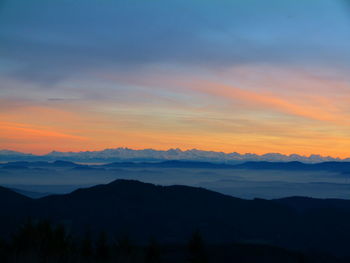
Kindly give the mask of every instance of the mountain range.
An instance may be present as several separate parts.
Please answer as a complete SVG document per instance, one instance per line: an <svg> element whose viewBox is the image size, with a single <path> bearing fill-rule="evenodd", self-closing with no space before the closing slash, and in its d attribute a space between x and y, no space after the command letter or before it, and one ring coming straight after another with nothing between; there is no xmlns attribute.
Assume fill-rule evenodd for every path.
<svg viewBox="0 0 350 263"><path fill-rule="evenodd" d="M62 160L91 163L96 162L134 161L153 161L176 160L201 161L204 162L231 163L240 163L250 161L288 162L297 161L307 163L314 163L336 161L350 161L350 158L343 159L331 157L327 157L318 155L303 156L297 154L285 155L277 153L269 153L261 155L253 154L252 153L240 154L236 152L229 153L210 151L205 151L194 149L188 150L174 149L164 150L166 151L150 149L137 150L126 148L118 148L114 149L107 149L100 151L63 152L53 151L47 154L41 155L30 154L7 150L0 150L0 162L11 161L45 161Z"/></svg>
<svg viewBox="0 0 350 263"><path fill-rule="evenodd" d="M70 168L79 171L83 171L103 169L130 168L178 168L201 169L234 169L257 170L267 170L290 171L314 171L335 172L343 174L350 174L350 162L335 162L305 163L296 161L290 162L269 162L265 161L249 162L245 162L236 164L193 161L172 160L155 162L115 162L104 164L81 164L68 161L57 160L52 162L46 161L19 161L0 163L0 169L17 169L40 168Z"/></svg>
<svg viewBox="0 0 350 263"><path fill-rule="evenodd" d="M320 251L341 256L350 256L349 250L350 240L350 201L334 199L316 199L300 197L294 197L272 200L257 199L249 200L237 198L200 188L177 185L169 186L162 186L131 180L117 180L107 184L77 190L69 194L61 195L53 195L37 199L32 199L3 187L0 188L0 233L5 236L11 233L29 217L35 220L47 219L55 223L63 223L74 233L78 235L89 229L94 233L104 230L114 235L127 234L138 243L146 243L151 236L164 243L184 243L194 230L199 230L203 235L204 239L213 244L228 244L233 242L266 244L304 251Z"/></svg>

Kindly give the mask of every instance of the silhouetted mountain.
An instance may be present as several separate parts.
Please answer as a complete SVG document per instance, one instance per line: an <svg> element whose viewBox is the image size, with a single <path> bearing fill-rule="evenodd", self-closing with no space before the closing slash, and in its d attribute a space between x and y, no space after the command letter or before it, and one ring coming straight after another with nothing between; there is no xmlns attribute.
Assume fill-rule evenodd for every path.
<svg viewBox="0 0 350 263"><path fill-rule="evenodd" d="M9 206L20 205L31 200L31 199L24 196L15 192L14 191L7 188L3 187L0 186L0 205L3 206Z"/></svg>
<svg viewBox="0 0 350 263"><path fill-rule="evenodd" d="M18 164L12 164L11 163L4 165L0 166L1 167L5 169L28 169L28 167L24 165Z"/></svg>
<svg viewBox="0 0 350 263"><path fill-rule="evenodd" d="M272 169L273 170L277 169L280 170L312 170L313 166L309 164L298 162L294 161L296 162L246 162L242 164L235 165L235 168L242 169L266 170Z"/></svg>
<svg viewBox="0 0 350 263"><path fill-rule="evenodd" d="M2 233L13 231L14 223L29 216L35 219L49 219L55 222L62 222L67 225L76 233L82 233L88 227L95 232L105 229L112 233L128 233L131 237L140 242L145 242L152 236L165 243L184 242L193 230L200 229L206 239L213 243L248 242L270 244L291 248L324 250L342 255L347 253L350 242L350 201L344 200L327 200L300 198L292 198L268 201L263 199L245 200L224 195L204 189L184 186L162 186L126 180L118 180L106 185L100 185L85 189L80 189L69 194L50 196L34 200L25 197L5 188L0 188L0 208L2 212L0 229Z"/></svg>
<svg viewBox="0 0 350 263"><path fill-rule="evenodd" d="M24 190L15 188L11 188L11 190L19 194L23 195L27 197L34 198L34 199L44 197L52 194L49 193L37 192Z"/></svg>
<svg viewBox="0 0 350 263"><path fill-rule="evenodd" d="M76 166L72 168L72 170L79 171L91 171L100 170L104 170L104 168L102 167L93 167L85 165L78 165L80 166Z"/></svg>
<svg viewBox="0 0 350 263"><path fill-rule="evenodd" d="M318 199L306 197L289 197L287 198L273 200L281 204L287 205L297 211L302 212L313 211L323 209L337 209L346 211L350 211L350 200L336 199Z"/></svg>
<svg viewBox="0 0 350 263"><path fill-rule="evenodd" d="M57 160L53 162L53 165L57 167L74 167L79 166L79 165L73 162L67 161Z"/></svg>
<svg viewBox="0 0 350 263"><path fill-rule="evenodd" d="M350 173L350 162L324 162L322 163L315 164L312 166L316 168L319 170L338 171L339 172Z"/></svg>
<svg viewBox="0 0 350 263"><path fill-rule="evenodd" d="M11 169L19 169L36 168L40 167L42 168L47 167L51 167L60 168L58 167L69 168L78 167L82 165L78 164L77 164L73 162L57 160L53 162L39 161L29 162L31 161L19 161L4 163L0 164L0 168Z"/></svg>
<svg viewBox="0 0 350 263"><path fill-rule="evenodd" d="M0 164L0 168L9 169L47 168L45 167L58 168L71 168L79 170L106 169L104 168L181 168L204 169L234 169L257 170L270 170L293 171L326 171L346 174L350 174L350 162L327 162L314 164L298 162L247 162L239 164L230 164L206 162L190 161L182 161L176 160L156 162L115 162L107 164L96 165L83 165L68 161L57 160L52 162L38 161L32 162L20 161L4 163Z"/></svg>
<svg viewBox="0 0 350 263"><path fill-rule="evenodd" d="M117 162L104 165L105 167L122 168L132 167L153 168L189 168L218 169L233 168L234 166L233 165L225 164L221 164L206 162L185 161L181 161L173 160L172 161L156 162L143 162L139 163L131 162Z"/></svg>
<svg viewBox="0 0 350 263"><path fill-rule="evenodd" d="M15 229L23 219L25 215L29 214L26 208L32 204L32 199L28 198L7 188L1 187L0 188L0 233L9 233L9 230Z"/></svg>
<svg viewBox="0 0 350 263"><path fill-rule="evenodd" d="M245 163L234 165L234 168L239 169L243 169L266 170L274 170L295 171L330 171L337 172L350 173L350 162L325 162L313 164L308 163L296 162L245 162Z"/></svg>

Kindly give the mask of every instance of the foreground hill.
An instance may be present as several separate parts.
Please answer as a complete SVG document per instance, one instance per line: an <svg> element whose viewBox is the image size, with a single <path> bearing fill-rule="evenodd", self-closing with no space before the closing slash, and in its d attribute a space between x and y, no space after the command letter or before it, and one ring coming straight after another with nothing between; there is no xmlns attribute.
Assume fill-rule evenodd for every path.
<svg viewBox="0 0 350 263"><path fill-rule="evenodd" d="M295 249L324 251L342 256L349 255L348 248L350 244L350 201L342 200L326 200L302 198L291 198L268 201L260 199L252 200L245 200L224 195L204 189L184 186L162 186L127 180L117 180L112 183L75 191L70 194L50 196L34 200L24 197L5 188L0 188L0 197L7 196L0 204L2 213L0 229L3 234L9 234L14 230L15 226L29 217L36 219L48 219L56 223L63 223L67 226L76 234L81 234L88 228L95 233L104 230L116 235L129 234L136 242L145 243L152 236L164 243L184 243L194 230L200 230L206 240L211 243L228 243L237 242L270 244Z"/></svg>

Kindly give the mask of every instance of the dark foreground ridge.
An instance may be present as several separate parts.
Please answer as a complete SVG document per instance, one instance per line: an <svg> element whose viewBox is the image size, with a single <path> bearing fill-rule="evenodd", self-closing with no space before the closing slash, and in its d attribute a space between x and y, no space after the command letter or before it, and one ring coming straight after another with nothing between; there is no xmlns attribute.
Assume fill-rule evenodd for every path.
<svg viewBox="0 0 350 263"><path fill-rule="evenodd" d="M35 222L49 220L54 224L63 224L75 236L83 236L87 229L94 235L103 231L112 235L120 236L127 234L136 244L147 244L151 236L161 244L175 244L184 245L194 231L198 230L209 245L241 243L247 244L251 243L282 247L291 250L307 252L317 251L343 258L349 257L350 237L350 201L344 200L326 200L296 197L274 200L257 199L253 200L245 200L221 194L201 188L182 186L161 186L129 180L117 180L105 185L99 185L89 188L76 190L70 194L50 196L38 199L30 199L5 188L0 188L0 232L5 239L11 236L18 227L30 218Z"/></svg>

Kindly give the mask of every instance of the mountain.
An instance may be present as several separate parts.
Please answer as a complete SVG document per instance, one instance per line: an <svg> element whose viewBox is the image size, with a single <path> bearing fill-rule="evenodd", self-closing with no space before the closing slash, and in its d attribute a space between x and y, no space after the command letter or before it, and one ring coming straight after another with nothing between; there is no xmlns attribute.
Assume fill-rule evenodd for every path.
<svg viewBox="0 0 350 263"><path fill-rule="evenodd" d="M45 161L16 161L12 162L0 163L0 168L9 169L19 169L38 168L52 167L57 168L72 168L85 167L85 165L76 164L76 163L68 161L62 161L58 160L56 161L51 162Z"/></svg>
<svg viewBox="0 0 350 263"><path fill-rule="evenodd" d="M23 153L15 151L7 150L0 150L0 162L9 161L15 161L30 160L34 160L38 157L32 154Z"/></svg>
<svg viewBox="0 0 350 263"><path fill-rule="evenodd" d="M268 170L291 171L324 171L335 172L343 174L350 174L350 162L334 162L312 163L304 163L295 161L293 162L267 162L263 161L255 162L246 162L237 164L221 163L209 162L191 161L173 160L153 162L114 162L106 164L80 164L69 161L64 161L59 160L55 161L19 161L3 163L0 163L0 168L13 170L14 169L19 170L35 168L62 168L73 169L77 171L95 171L99 169L131 168L177 168L200 169L234 169L257 170Z"/></svg>
<svg viewBox="0 0 350 263"><path fill-rule="evenodd" d="M26 214L29 214L26 208L32 204L32 199L27 197L7 188L0 186L0 233L8 233L8 230L12 230L19 226L23 219Z"/></svg>
<svg viewBox="0 0 350 263"><path fill-rule="evenodd" d="M104 165L101 166L103 167L114 168L126 168L130 167L151 168L192 168L213 169L227 169L231 168L231 169L235 167L234 165L226 164L222 164L206 162L192 161L185 161L171 160L173 161L151 162L138 162L140 163L132 162L116 162Z"/></svg>
<svg viewBox="0 0 350 263"><path fill-rule="evenodd" d="M329 157L325 157L318 155L303 156L295 154L287 155L276 153L269 153L261 155L248 153L244 154L240 154L235 152L229 153L210 151L204 151L195 149L187 150L175 149L163 150L165 151L151 149L135 150L127 148L117 148L113 149L107 149L100 151L63 152L53 151L44 155L39 155L27 154L6 150L0 150L0 162L13 161L52 161L59 160L90 163L102 162L106 163L111 162L129 161L138 162L148 162L172 160L181 160L206 162L227 163L234 164L252 161L285 162L290 162L294 161L306 163L313 163L337 161L350 161L350 159L344 159Z"/></svg>
<svg viewBox="0 0 350 263"><path fill-rule="evenodd" d="M30 199L5 188L0 188L0 202L1 216L0 233L7 234L11 233L19 223L30 217L34 219L49 219L53 222L66 224L75 234L80 234L89 229L96 233L102 230L106 230L112 234L128 234L137 242L145 243L152 236L164 243L184 243L195 229L201 230L206 241L211 243L226 244L234 242L271 244L293 249L316 250L332 253L343 256L350 256L348 249L350 242L350 201L344 200L327 200L296 197L274 200L265 200L261 199L247 200L231 197L201 188L176 185L172 186L162 186L128 180L117 180L111 183L78 190L66 195L56 195L35 199Z"/></svg>
<svg viewBox="0 0 350 263"><path fill-rule="evenodd" d="M17 151L7 150L0 150L0 156L30 156L33 154L22 153Z"/></svg>
<svg viewBox="0 0 350 263"><path fill-rule="evenodd" d="M33 198L33 199L51 195L51 193L36 192L32 191L28 191L20 189L15 188L11 188L11 190L17 193L27 197Z"/></svg>
<svg viewBox="0 0 350 263"><path fill-rule="evenodd" d="M294 171L330 171L344 173L350 173L350 162L335 162L309 163L304 163L295 161L293 162L247 162L240 164L232 166L236 169L241 169L264 170L273 170Z"/></svg>
<svg viewBox="0 0 350 263"><path fill-rule="evenodd" d="M15 206L24 204L28 203L31 199L26 197L7 188L3 187L0 186L0 205L2 208L5 207L15 207Z"/></svg>
<svg viewBox="0 0 350 263"><path fill-rule="evenodd" d="M235 165L236 170L237 169L243 169L264 170L312 170L314 166L309 164L307 164L300 162L295 161L293 162L269 162L263 161L261 162L246 162L241 164Z"/></svg>

